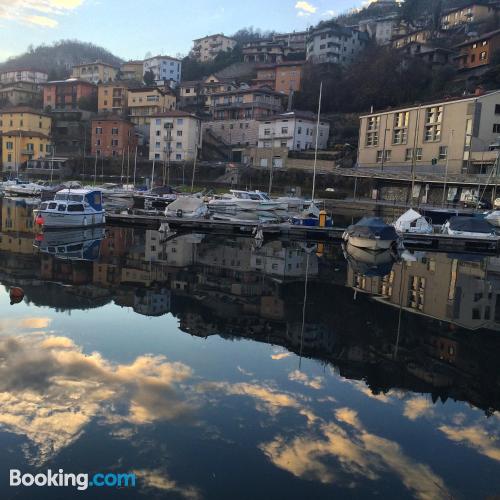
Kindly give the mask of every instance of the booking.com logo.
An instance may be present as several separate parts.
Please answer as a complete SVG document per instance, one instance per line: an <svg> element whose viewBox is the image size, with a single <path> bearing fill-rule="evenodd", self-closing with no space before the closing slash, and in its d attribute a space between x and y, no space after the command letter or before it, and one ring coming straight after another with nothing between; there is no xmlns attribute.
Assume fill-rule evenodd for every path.
<svg viewBox="0 0 500 500"><path fill-rule="evenodd" d="M86 491L89 487L108 488L128 488L136 486L136 475L133 473L97 473L91 476L85 473L73 474L75 473L65 473L63 469L59 469L56 473L50 469L43 473L32 474L28 473L23 474L20 470L14 469L10 469L10 487L72 487L76 488L80 491Z"/></svg>

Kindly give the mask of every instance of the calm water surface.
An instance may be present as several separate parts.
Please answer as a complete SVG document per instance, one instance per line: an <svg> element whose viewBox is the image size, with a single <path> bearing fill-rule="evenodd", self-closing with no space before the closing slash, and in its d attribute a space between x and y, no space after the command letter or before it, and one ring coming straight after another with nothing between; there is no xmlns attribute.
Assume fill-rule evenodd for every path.
<svg viewBox="0 0 500 500"><path fill-rule="evenodd" d="M167 241L160 232L108 227L103 231L69 232L33 237L29 204L3 199L0 244L0 498L45 498L300 499L363 498L487 498L500 494L500 260L496 257L423 253L406 254L396 262L383 256L374 264L361 254L345 256L341 247L281 241L268 242L258 249L252 239L187 234ZM137 472L137 488L81 491L8 488L8 472L13 467L29 473L61 468L68 472ZM9 289L21 286L26 294L23 303L10 306Z"/></svg>

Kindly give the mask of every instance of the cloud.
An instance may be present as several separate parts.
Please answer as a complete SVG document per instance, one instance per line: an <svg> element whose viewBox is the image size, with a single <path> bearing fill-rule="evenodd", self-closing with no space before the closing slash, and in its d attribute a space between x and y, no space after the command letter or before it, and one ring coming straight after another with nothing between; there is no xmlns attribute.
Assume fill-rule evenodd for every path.
<svg viewBox="0 0 500 500"><path fill-rule="evenodd" d="M26 437L29 442L26 451L28 460L35 464L42 464L79 438L85 427L92 419L99 417L110 425L117 424L121 427L125 424L145 425L158 421L172 420L189 415L194 408L193 404L187 402L178 385L192 376L191 368L181 363L171 362L160 356L140 356L129 364L113 364L97 353L85 354L68 338L39 334L0 338L0 424L5 430Z"/></svg>
<svg viewBox="0 0 500 500"><path fill-rule="evenodd" d="M432 403L427 399L423 397L415 397L405 402L404 415L411 420L416 420L416 419L425 415L432 415Z"/></svg>
<svg viewBox="0 0 500 500"><path fill-rule="evenodd" d="M59 21L53 17L61 16L76 9L84 4L85 0L0 0L0 19L4 19L11 20L42 27L51 28L58 27Z"/></svg>
<svg viewBox="0 0 500 500"><path fill-rule="evenodd" d="M291 353L289 352L281 352L283 353L279 353L271 355L271 359L276 360L281 360L291 356Z"/></svg>
<svg viewBox="0 0 500 500"><path fill-rule="evenodd" d="M141 488L146 490L153 489L160 490L166 495L168 491L169 496L173 494L177 495L188 500L198 500L202 497L198 489L193 486L181 486L175 481L169 478L167 472L159 469L155 470L135 470L133 471L140 480L141 484Z"/></svg>
<svg viewBox="0 0 500 500"><path fill-rule="evenodd" d="M297 1L295 8L298 12L297 11L297 15L301 17L306 16L310 16L311 14L315 14L317 10L317 7L313 5L306 1Z"/></svg>
<svg viewBox="0 0 500 500"><path fill-rule="evenodd" d="M307 387L318 390L323 387L323 377L315 377L313 378L298 370L296 370L288 374L288 379L296 382L302 384Z"/></svg>
<svg viewBox="0 0 500 500"><path fill-rule="evenodd" d="M493 460L500 461L500 443L498 437L490 436L482 426L478 425L463 427L454 427L444 425L438 428L442 432L451 440L456 442L463 443L474 449L479 453L488 457Z"/></svg>
<svg viewBox="0 0 500 500"><path fill-rule="evenodd" d="M42 317L27 317L25 318L15 318L10 319L4 318L0 319L0 333L5 331L11 335L13 331L30 330L39 330L48 328L52 320L50 318Z"/></svg>

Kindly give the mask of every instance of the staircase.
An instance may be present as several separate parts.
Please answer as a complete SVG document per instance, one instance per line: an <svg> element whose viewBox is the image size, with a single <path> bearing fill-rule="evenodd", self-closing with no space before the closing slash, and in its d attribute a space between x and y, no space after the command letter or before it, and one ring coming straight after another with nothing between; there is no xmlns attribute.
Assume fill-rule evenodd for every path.
<svg viewBox="0 0 500 500"><path fill-rule="evenodd" d="M224 141L221 137L217 135L210 129L206 129L204 132L203 141L203 145L202 152L203 160L212 161L229 161L231 157L231 153L232 149L230 145Z"/></svg>

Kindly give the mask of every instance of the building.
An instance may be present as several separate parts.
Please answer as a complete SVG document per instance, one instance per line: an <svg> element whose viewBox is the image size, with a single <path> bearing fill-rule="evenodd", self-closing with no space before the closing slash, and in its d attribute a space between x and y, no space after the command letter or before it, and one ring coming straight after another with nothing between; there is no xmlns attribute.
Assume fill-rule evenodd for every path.
<svg viewBox="0 0 500 500"><path fill-rule="evenodd" d="M417 43L424 44L428 42L432 37L432 33L428 30L418 30L410 33L404 34L397 36L392 39L392 47L396 49L402 48L412 43Z"/></svg>
<svg viewBox="0 0 500 500"><path fill-rule="evenodd" d="M114 82L102 83L98 85L98 113L111 113L121 115L123 116L128 114L128 97L129 83L125 81L118 81Z"/></svg>
<svg viewBox="0 0 500 500"><path fill-rule="evenodd" d="M87 63L73 66L71 78L74 78L84 80L95 84L108 82L116 79L119 70L115 66L99 61L91 63Z"/></svg>
<svg viewBox="0 0 500 500"><path fill-rule="evenodd" d="M3 171L19 170L20 167L30 159L40 158L44 158L51 153L51 142L52 120L50 116L28 107L15 107L0 110L0 129L2 149L2 167Z"/></svg>
<svg viewBox="0 0 500 500"><path fill-rule="evenodd" d="M259 148L285 148L291 151L302 151L315 148L316 140L317 120L317 116L310 112L293 111L274 116L262 121L259 126L258 145ZM330 125L326 120L321 120L319 126L318 149L327 149Z"/></svg>
<svg viewBox="0 0 500 500"><path fill-rule="evenodd" d="M271 63L278 63L283 61L284 57L284 51L283 44L272 39L262 39L244 45L242 50L244 62Z"/></svg>
<svg viewBox="0 0 500 500"><path fill-rule="evenodd" d="M459 8L449 9L445 11L441 18L441 28L444 30L449 30L458 28L467 25L496 20L498 15L498 6L493 4L487 4L475 2L472 2Z"/></svg>
<svg viewBox="0 0 500 500"><path fill-rule="evenodd" d="M67 80L46 82L43 86L43 106L52 110L79 110L80 100L83 98L91 100L96 97L97 89L96 85L87 81L72 78Z"/></svg>
<svg viewBox="0 0 500 500"><path fill-rule="evenodd" d="M285 56L287 56L292 53L304 53L305 55L306 49L307 31L303 31L301 32L292 32L288 33L274 34L272 38L274 42L280 43L283 48Z"/></svg>
<svg viewBox="0 0 500 500"><path fill-rule="evenodd" d="M144 61L129 61L124 63L120 67L120 80L134 80L138 82L143 82L143 74Z"/></svg>
<svg viewBox="0 0 500 500"><path fill-rule="evenodd" d="M142 87L138 88L128 88L128 106L131 120L136 126L149 125L152 115L172 110L176 108L176 97L168 88L152 87Z"/></svg>
<svg viewBox="0 0 500 500"><path fill-rule="evenodd" d="M11 84L21 82L25 82L35 84L37 85L45 83L48 81L48 74L44 71L33 69L20 69L16 70L7 70L0 72L0 84Z"/></svg>
<svg viewBox="0 0 500 500"><path fill-rule="evenodd" d="M391 14L391 15L369 19L359 21L358 27L361 32L366 32L371 39L375 40L378 45L388 45L395 36L399 35L400 23L397 14Z"/></svg>
<svg viewBox="0 0 500 500"><path fill-rule="evenodd" d="M215 75L210 75L202 80L192 81L185 81L180 84L179 89L179 101L178 105L179 109L182 109L194 107L206 107L208 96L215 93L232 91L237 89L236 82L232 79L224 78L220 78Z"/></svg>
<svg viewBox="0 0 500 500"><path fill-rule="evenodd" d="M260 121L253 119L239 119L237 120L216 120L208 121L203 123L203 134L204 140L211 140L217 142L224 147L231 148L233 161L235 161L235 151L247 147L257 146Z"/></svg>
<svg viewBox="0 0 500 500"><path fill-rule="evenodd" d="M309 31L307 39L307 50L306 59L314 64L323 63L334 63L344 65L352 63L359 53L365 48L368 38L367 34L356 29L342 26L332 21L328 21L320 24Z"/></svg>
<svg viewBox="0 0 500 500"><path fill-rule="evenodd" d="M222 34L216 34L193 40L193 48L191 54L192 57L199 62L206 62L214 60L218 53L230 51L236 46L237 42L233 39Z"/></svg>
<svg viewBox="0 0 500 500"><path fill-rule="evenodd" d="M209 95L208 103L212 116L214 120L247 120L264 118L283 111L283 95L269 88L263 87L250 87L232 91L216 93Z"/></svg>
<svg viewBox="0 0 500 500"><path fill-rule="evenodd" d="M257 78L253 81L257 85L263 85L271 87L274 90L288 95L295 91L300 90L304 65L304 61L290 61L272 65L261 66L257 68Z"/></svg>
<svg viewBox="0 0 500 500"><path fill-rule="evenodd" d="M500 47L500 29L499 29L469 40L458 45L456 47L460 52L456 58L456 62L459 69L464 70L473 69L488 66L491 62L493 56Z"/></svg>
<svg viewBox="0 0 500 500"><path fill-rule="evenodd" d="M150 160L157 160L165 162L176 161L193 161L201 148L201 120L195 115L181 111L172 110L154 115L150 130Z"/></svg>
<svg viewBox="0 0 500 500"><path fill-rule="evenodd" d="M143 74L152 71L154 75L156 85L161 86L168 86L174 88L180 83L182 74L182 61L176 58L165 56L159 56L161 55L144 60L143 65Z"/></svg>
<svg viewBox="0 0 500 500"><path fill-rule="evenodd" d="M399 49L398 49L406 62L412 61L417 58L431 66L441 66L452 62L455 52L445 48L433 46L432 44L427 43L412 42Z"/></svg>
<svg viewBox="0 0 500 500"><path fill-rule="evenodd" d="M91 137L91 152L93 156L108 158L121 156L127 153L127 151L134 151L137 145L137 140L134 129L134 124L120 116L105 115L96 118L91 121L92 136Z"/></svg>
<svg viewBox="0 0 500 500"><path fill-rule="evenodd" d="M490 165L496 160L498 136L500 135L500 91L484 93L479 89L476 94L372 113L361 116L360 121L358 160L359 167L372 167L406 171L414 168L424 172L441 173L446 169L453 173L472 172L484 165Z"/></svg>
<svg viewBox="0 0 500 500"><path fill-rule="evenodd" d="M12 106L18 106L23 105L38 108L36 107L42 108L42 94L37 84L21 81L16 83L4 84L0 84L0 105L5 104Z"/></svg>

